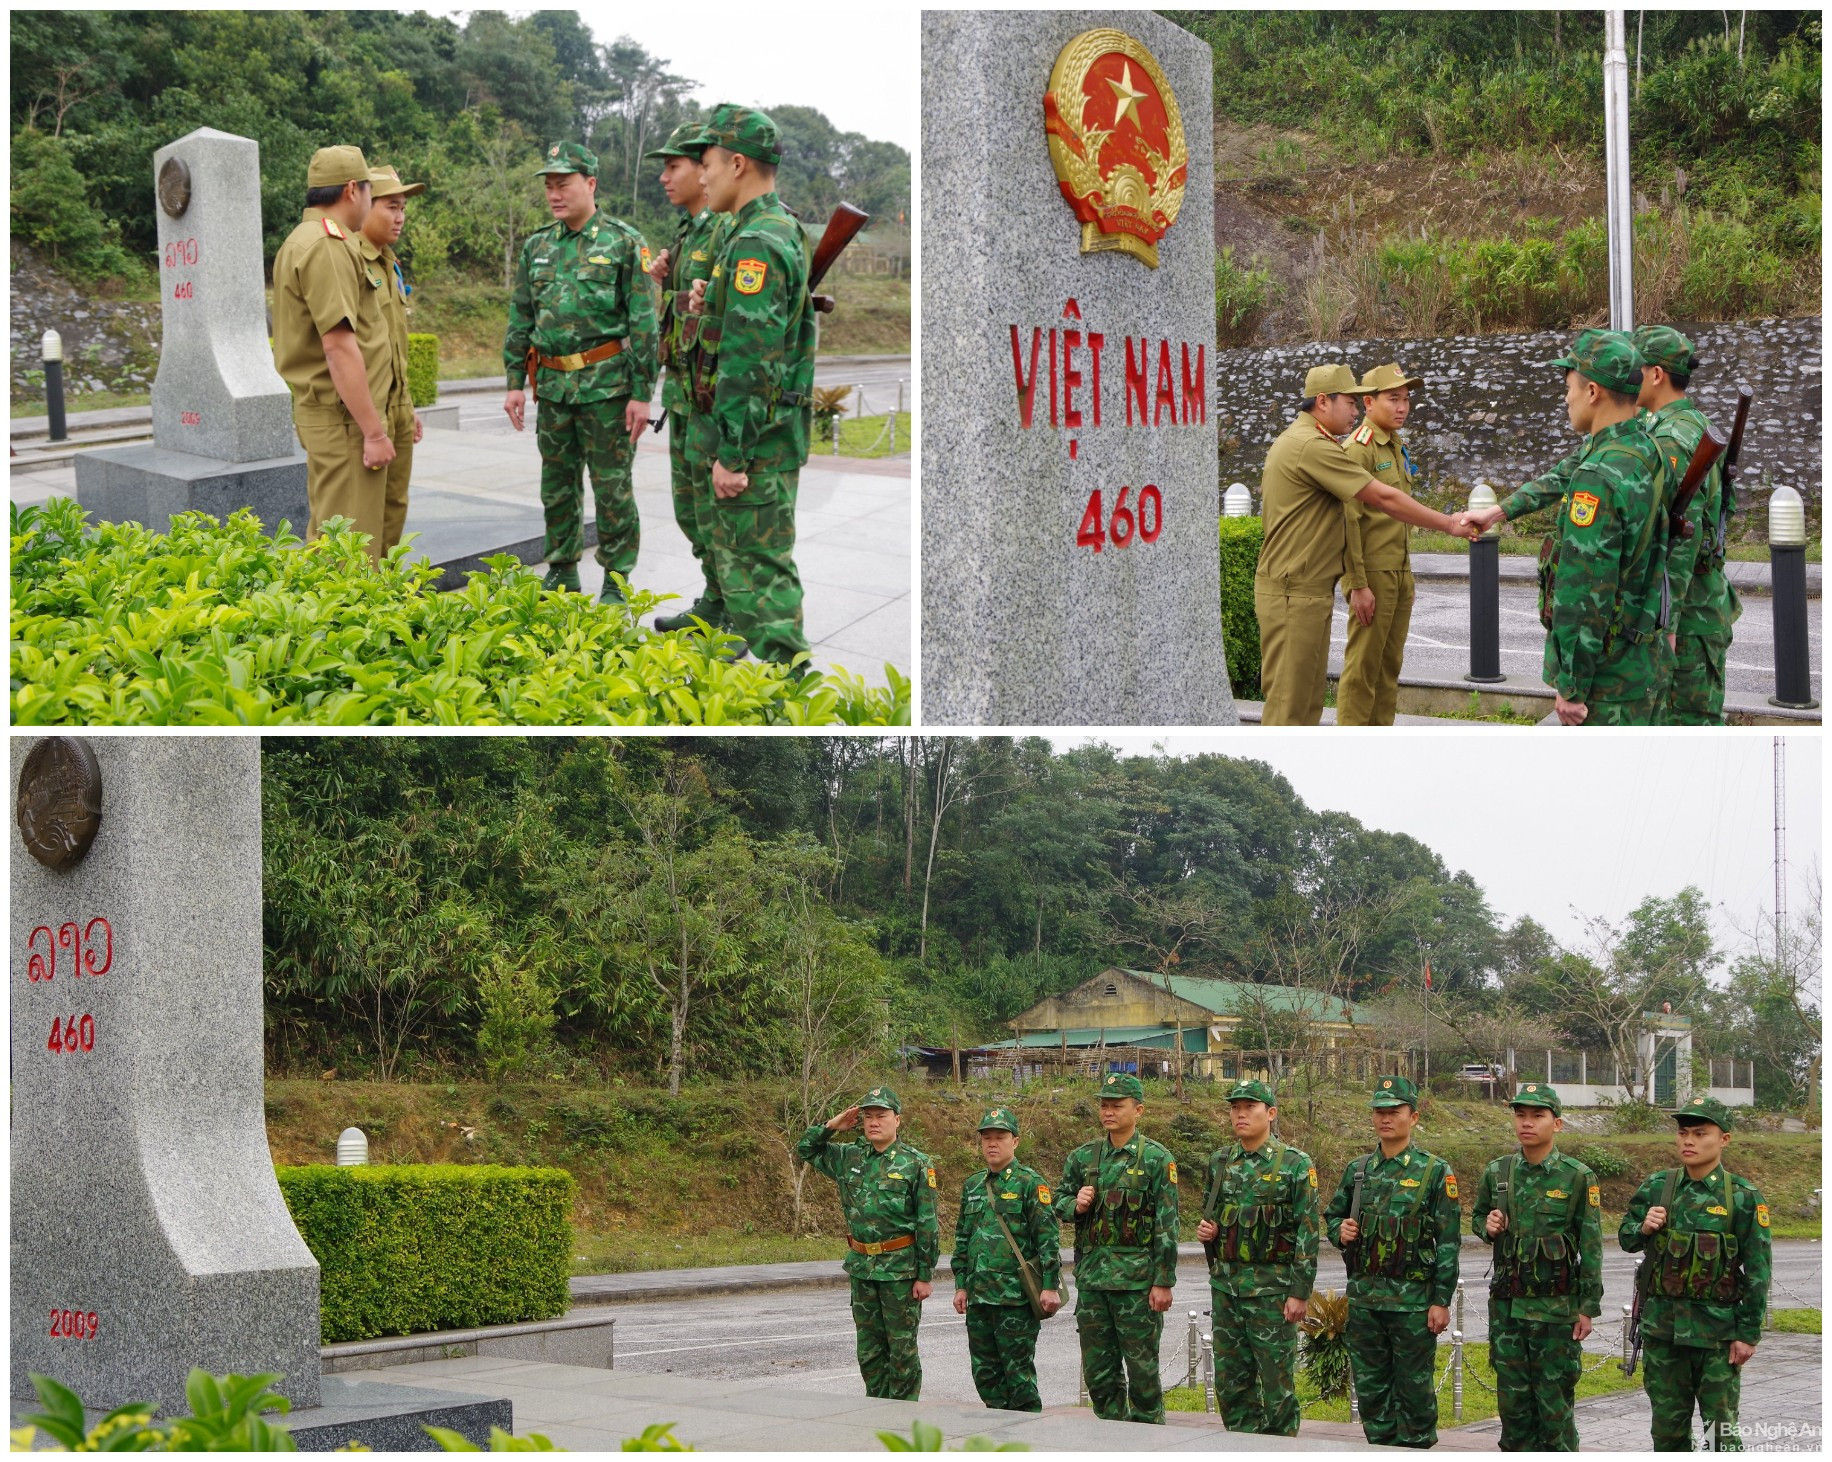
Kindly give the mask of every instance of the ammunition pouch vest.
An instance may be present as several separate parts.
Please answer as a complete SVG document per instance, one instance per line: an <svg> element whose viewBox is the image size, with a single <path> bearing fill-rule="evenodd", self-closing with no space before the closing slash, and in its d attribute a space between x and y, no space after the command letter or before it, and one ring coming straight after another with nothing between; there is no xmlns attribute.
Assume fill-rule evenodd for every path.
<svg viewBox="0 0 1832 1462"><path fill-rule="evenodd" d="M1670 1203L1668 1225L1657 1231L1650 1243L1653 1291L1668 1298L1724 1304L1736 1303L1744 1288L1739 1239L1731 1232L1674 1230ZM1735 1211L1729 1173L1720 1166L1727 1225Z"/></svg>
<svg viewBox="0 0 1832 1462"><path fill-rule="evenodd" d="M1384 1278L1423 1283L1431 1278L1434 1255L1422 1246L1425 1213L1420 1208L1404 1214L1385 1213L1370 1217L1365 1212L1361 1221L1361 1234L1353 1252L1355 1263L1352 1273L1361 1278Z"/></svg>
<svg viewBox="0 0 1832 1462"><path fill-rule="evenodd" d="M1155 1235L1157 1204L1155 1196L1139 1191L1111 1190L1097 1194L1089 1226L1090 1242L1097 1247L1147 1248Z"/></svg>
<svg viewBox="0 0 1832 1462"><path fill-rule="evenodd" d="M1217 1259L1230 1264L1265 1265L1290 1263L1296 1254L1297 1237L1289 1206L1281 1201L1248 1203L1225 1203L1218 1216ZM1274 1190L1281 1186L1284 1144L1275 1140L1272 1156Z"/></svg>
<svg viewBox="0 0 1832 1462"><path fill-rule="evenodd" d="M1495 1239L1491 1297L1499 1299L1561 1297L1576 1291L1580 1257L1569 1231L1583 1201L1583 1188L1576 1186L1560 1232L1542 1233L1535 1222L1522 1229L1517 1226L1511 1196L1517 1191L1519 1156L1511 1157L1508 1173L1506 1214L1509 1226Z"/></svg>

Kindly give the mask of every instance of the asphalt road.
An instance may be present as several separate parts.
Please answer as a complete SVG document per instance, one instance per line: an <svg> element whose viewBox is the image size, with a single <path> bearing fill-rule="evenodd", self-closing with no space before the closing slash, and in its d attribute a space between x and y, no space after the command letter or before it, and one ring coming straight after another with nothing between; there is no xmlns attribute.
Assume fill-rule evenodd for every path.
<svg viewBox="0 0 1832 1462"><path fill-rule="evenodd" d="M616 1305L616 1367L621 1370L674 1373L716 1381L768 1379L792 1388L864 1395L854 1356L854 1334L845 1287L829 1287ZM925 1309L919 1340L924 1370L923 1399L977 1404L968 1365L965 1320L951 1308L952 1285L943 1275ZM1039 1386L1045 1405L1073 1403L1078 1387L1079 1356L1072 1315L1064 1313L1044 1322L1038 1345ZM1175 1384L1185 1376L1190 1309L1206 1310L1210 1298L1200 1260L1182 1263L1161 1351L1165 1380ZM1820 1305L1821 1246L1806 1242L1776 1243L1773 1268L1779 1287L1770 1301L1777 1305ZM1633 1259L1606 1243L1604 1313L1588 1350L1601 1354L1619 1348L1621 1305L1631 1297ZM1466 1244L1463 1254L1466 1339L1485 1339L1487 1251ZM1345 1280L1339 1257L1325 1244L1317 1287L1340 1291Z"/></svg>
<svg viewBox="0 0 1832 1462"><path fill-rule="evenodd" d="M1457 679L1469 671L1469 597L1466 583L1422 582L1417 587L1404 660L1405 675ZM1765 698L1774 692L1774 646L1772 600L1765 596L1745 596L1742 616L1736 624L1727 667L1727 686L1732 692ZM1532 586L1502 584L1500 591L1500 667L1503 673L1539 681L1543 662L1545 632L1539 621L1537 593ZM1813 698L1821 698L1821 616L1819 600L1810 600L1807 621ZM1347 610L1339 595L1332 624L1332 664L1339 670L1346 644Z"/></svg>

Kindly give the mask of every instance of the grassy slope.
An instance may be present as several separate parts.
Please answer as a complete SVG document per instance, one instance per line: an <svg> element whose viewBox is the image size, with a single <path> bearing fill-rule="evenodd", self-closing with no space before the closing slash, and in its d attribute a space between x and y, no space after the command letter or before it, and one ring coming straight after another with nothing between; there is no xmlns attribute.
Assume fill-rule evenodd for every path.
<svg viewBox="0 0 1832 1462"><path fill-rule="evenodd" d="M807 1235L790 1237L792 1165L780 1118L782 1090L765 1084L694 1087L677 1100L651 1089L472 1083L412 1085L294 1080L268 1082L268 1131L276 1161L284 1163L330 1162L338 1131L355 1124L370 1133L372 1161L385 1162L480 1161L564 1165L580 1180L576 1216L580 1273L832 1257L842 1231L833 1186L814 1175L807 1182ZM985 1084L958 1092L905 1079L904 1137L936 1159L944 1242L951 1238L959 1185L979 1165L971 1128L985 1104L1013 1100L1009 1088ZM1819 1237L1821 1223L1808 1204L1819 1180L1820 1135L1750 1132L1733 1138L1733 1168L1764 1188L1778 1237ZM1420 1141L1456 1165L1466 1206L1482 1165L1512 1142L1505 1110L1479 1102L1434 1101L1420 1130ZM1025 1131L1020 1158L1053 1177L1070 1149L1096 1132L1091 1101L1082 1091L1034 1087L1014 1100ZM1342 1165L1366 1147L1367 1112L1356 1097L1321 1097L1308 1120L1302 1100L1288 1098L1283 1114L1286 1139L1313 1153L1325 1193L1332 1192ZM1227 1130L1225 1104L1213 1089L1202 1088L1180 1107L1167 1092L1149 1102L1144 1129L1172 1149L1186 1169L1196 1166ZM1642 1176L1666 1164L1673 1149L1666 1135L1576 1136L1564 1142L1568 1151L1593 1143L1625 1158L1630 1172L1602 1184L1607 1232ZM1189 1238L1197 1215L1184 1214Z"/></svg>

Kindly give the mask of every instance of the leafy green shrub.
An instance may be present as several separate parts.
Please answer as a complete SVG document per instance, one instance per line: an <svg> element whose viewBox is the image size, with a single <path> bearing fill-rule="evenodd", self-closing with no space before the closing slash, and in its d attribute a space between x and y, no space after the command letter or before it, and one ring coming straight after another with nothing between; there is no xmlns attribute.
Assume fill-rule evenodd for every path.
<svg viewBox="0 0 1832 1462"><path fill-rule="evenodd" d="M87 1431L84 1404L74 1391L49 1377L36 1374L30 1376L44 1411L19 1417L24 1425L12 1434L13 1450L33 1451L35 1427L60 1446L53 1450L86 1451L296 1451L291 1434L265 1421L261 1412L290 1412L291 1402L268 1388L282 1378L276 1373L214 1376L200 1368L190 1370L185 1393L191 1415L155 1425L152 1403L131 1403L118 1407Z"/></svg>
<svg viewBox="0 0 1832 1462"><path fill-rule="evenodd" d="M277 1168L280 1186L302 1236L320 1264L321 1325L324 1343L552 1318L568 1309L572 1234L568 1213L577 1184L563 1170L482 1165L344 1166Z"/></svg>
<svg viewBox="0 0 1832 1462"><path fill-rule="evenodd" d="M1262 697L1260 636L1253 596L1253 581L1263 540L1263 523L1259 517L1225 518L1220 519L1220 589L1223 633L1229 677L1235 699L1256 700Z"/></svg>
<svg viewBox="0 0 1832 1462"><path fill-rule="evenodd" d="M1609 1125L1613 1132L1625 1134L1655 1132L1670 1129L1670 1117L1660 1108L1646 1101L1633 1100L1616 1105L1608 1110Z"/></svg>
<svg viewBox="0 0 1832 1462"><path fill-rule="evenodd" d="M1271 302L1275 287L1270 270L1241 267L1235 262L1233 246L1223 246L1215 261L1216 326L1219 346L1250 345Z"/></svg>
<svg viewBox="0 0 1832 1462"><path fill-rule="evenodd" d="M439 338L436 334L410 333L407 338L407 375L412 402L415 407L431 406L438 397L439 366Z"/></svg>
<svg viewBox="0 0 1832 1462"><path fill-rule="evenodd" d="M12 234L47 256L53 264L79 280L91 281L133 273L134 262L120 244L118 230L89 200L84 179L71 160L66 143L28 127L12 137L10 212Z"/></svg>
<svg viewBox="0 0 1832 1462"><path fill-rule="evenodd" d="M1630 1171L1630 1165L1627 1159L1618 1153L1594 1144L1589 1144L1575 1152L1576 1159L1588 1167L1601 1179L1607 1180L1622 1177Z"/></svg>
<svg viewBox="0 0 1832 1462"><path fill-rule="evenodd" d="M362 535L333 519L321 540L304 547L284 522L270 540L251 511L241 510L222 523L204 514L178 514L166 536L132 523L85 528L87 513L72 499L53 499L43 507L12 508L12 724L467 724L908 724L909 682L887 666L890 690L873 690L843 671L796 680L783 666L719 660L720 643L687 633L660 635L638 623L660 600L634 590L627 609L596 604L587 595L542 593L537 575L499 555L461 591L441 594L430 587L439 572L399 547L378 567L369 564Z"/></svg>
<svg viewBox="0 0 1832 1462"><path fill-rule="evenodd" d="M1347 1397L1350 1385L1350 1365L1346 1328L1348 1317L1347 1297L1332 1291L1313 1291L1309 1298L1305 1317L1301 1322L1299 1363L1309 1375L1321 1399Z"/></svg>

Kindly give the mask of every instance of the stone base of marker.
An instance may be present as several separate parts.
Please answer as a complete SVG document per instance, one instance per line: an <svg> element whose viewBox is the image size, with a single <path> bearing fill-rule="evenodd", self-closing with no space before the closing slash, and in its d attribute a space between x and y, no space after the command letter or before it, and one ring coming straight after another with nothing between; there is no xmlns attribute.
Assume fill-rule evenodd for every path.
<svg viewBox="0 0 1832 1462"><path fill-rule="evenodd" d="M306 460L302 450L289 457L235 463L140 443L76 454L74 464L78 501L96 521L141 523L156 532L166 532L173 514L199 510L223 520L244 506L253 510L270 536L283 519L291 523L294 532L304 537L309 511L306 487Z"/></svg>
<svg viewBox="0 0 1832 1462"><path fill-rule="evenodd" d="M456 401L449 402L437 402L431 406L418 408L418 412L425 430L450 430L455 431L460 429L460 408Z"/></svg>

